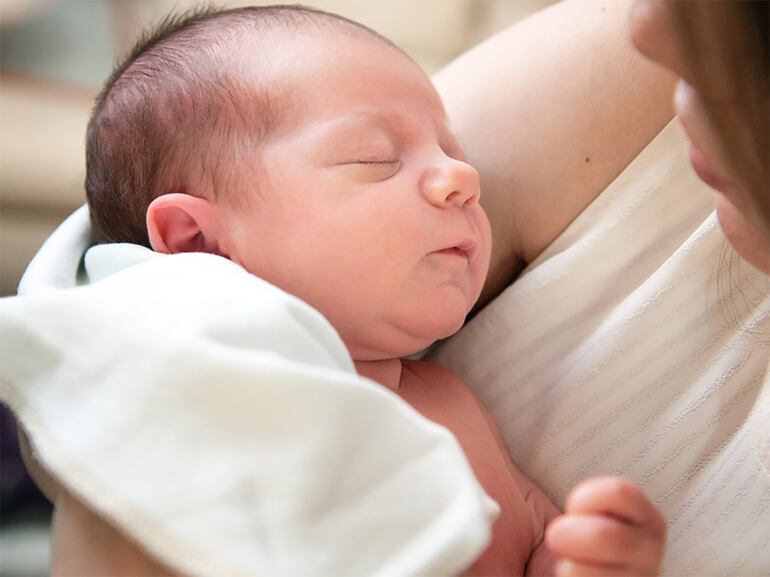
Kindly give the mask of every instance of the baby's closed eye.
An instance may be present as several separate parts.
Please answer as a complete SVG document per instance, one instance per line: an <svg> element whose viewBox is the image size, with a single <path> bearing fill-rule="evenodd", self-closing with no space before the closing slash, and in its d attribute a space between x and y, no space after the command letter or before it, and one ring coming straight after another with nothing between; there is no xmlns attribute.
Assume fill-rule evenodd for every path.
<svg viewBox="0 0 770 577"><path fill-rule="evenodd" d="M358 176L367 180L383 180L396 174L402 165L401 160L397 158L373 158L365 157L339 163L340 167L353 173Z"/></svg>
<svg viewBox="0 0 770 577"><path fill-rule="evenodd" d="M353 164L376 165L388 165L397 163L400 161L397 159L380 160L366 159L361 159L348 163L344 164Z"/></svg>

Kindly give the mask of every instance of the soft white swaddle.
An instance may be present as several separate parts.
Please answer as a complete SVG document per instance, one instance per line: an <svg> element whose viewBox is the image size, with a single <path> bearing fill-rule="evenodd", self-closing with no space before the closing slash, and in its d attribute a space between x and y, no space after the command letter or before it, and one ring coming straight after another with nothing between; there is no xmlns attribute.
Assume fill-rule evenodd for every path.
<svg viewBox="0 0 770 577"><path fill-rule="evenodd" d="M426 420L394 394L357 375L345 346L329 323L315 310L223 258L204 254L160 255L134 245L104 245L90 249L78 274L82 254L87 246L88 212L83 208L61 226L32 263L21 287L24 296L0 300L0 398L11 405L31 439L38 460L58 481L176 571L195 576L362 575L391 576L455 574L467 567L486 545L497 509L477 482L457 442L448 431Z"/></svg>
<svg viewBox="0 0 770 577"><path fill-rule="evenodd" d="M712 210L713 194L694 176L687 159L687 143L675 120L516 282L428 358L454 370L489 407L499 425L514 461L561 506L568 491L580 480L598 474L621 473L637 481L666 514L670 523L668 550L663 572L669 575L770 575L770 406L770 281L745 263L725 256L730 254Z"/></svg>

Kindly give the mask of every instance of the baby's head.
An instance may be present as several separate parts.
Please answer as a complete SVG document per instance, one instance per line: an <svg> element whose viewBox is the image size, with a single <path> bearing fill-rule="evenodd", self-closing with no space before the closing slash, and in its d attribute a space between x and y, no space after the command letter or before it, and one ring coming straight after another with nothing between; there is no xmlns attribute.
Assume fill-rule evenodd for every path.
<svg viewBox="0 0 770 577"><path fill-rule="evenodd" d="M329 14L293 7L268 7L211 13L173 22L118 69L102 92L88 129L87 190L97 242L138 242L167 253L202 251L219 254L302 299L323 313L339 332L356 361L392 358L414 352L456 331L478 297L487 271L491 245L488 221L480 205L477 171L464 162L462 152L447 126L443 105L429 79L409 57L370 29Z"/></svg>

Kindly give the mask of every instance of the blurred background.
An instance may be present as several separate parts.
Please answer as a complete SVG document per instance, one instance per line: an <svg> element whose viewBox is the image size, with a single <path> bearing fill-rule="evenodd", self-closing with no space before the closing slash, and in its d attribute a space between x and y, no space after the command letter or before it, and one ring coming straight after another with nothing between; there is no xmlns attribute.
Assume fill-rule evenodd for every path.
<svg viewBox="0 0 770 577"><path fill-rule="evenodd" d="M0 0L0 296L14 295L18 281L26 265L48 235L71 212L84 202L84 134L94 97L115 63L129 50L141 30L172 10L183 10L199 3L189 0ZM370 26L396 42L431 74L469 47L554 0L316 0L304 4L335 12ZM0 501L0 577L48 575L50 507L25 475L18 456L13 419L5 408L1 408ZM271 4L280 2L222 1L215 4L228 7L249 4Z"/></svg>

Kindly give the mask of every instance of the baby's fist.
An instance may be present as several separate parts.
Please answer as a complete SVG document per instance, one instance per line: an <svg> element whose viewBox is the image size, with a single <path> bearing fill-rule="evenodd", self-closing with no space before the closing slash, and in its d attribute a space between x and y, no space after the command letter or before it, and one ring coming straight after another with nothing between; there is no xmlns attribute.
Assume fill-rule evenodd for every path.
<svg viewBox="0 0 770 577"><path fill-rule="evenodd" d="M665 545L666 521L660 512L634 483L624 478L607 476L589 479L576 487L567 498L565 513L554 520L547 529L546 536L547 544L551 551L561 558L557 570L558 577L609 576L639 576L656 575L659 570Z"/></svg>

